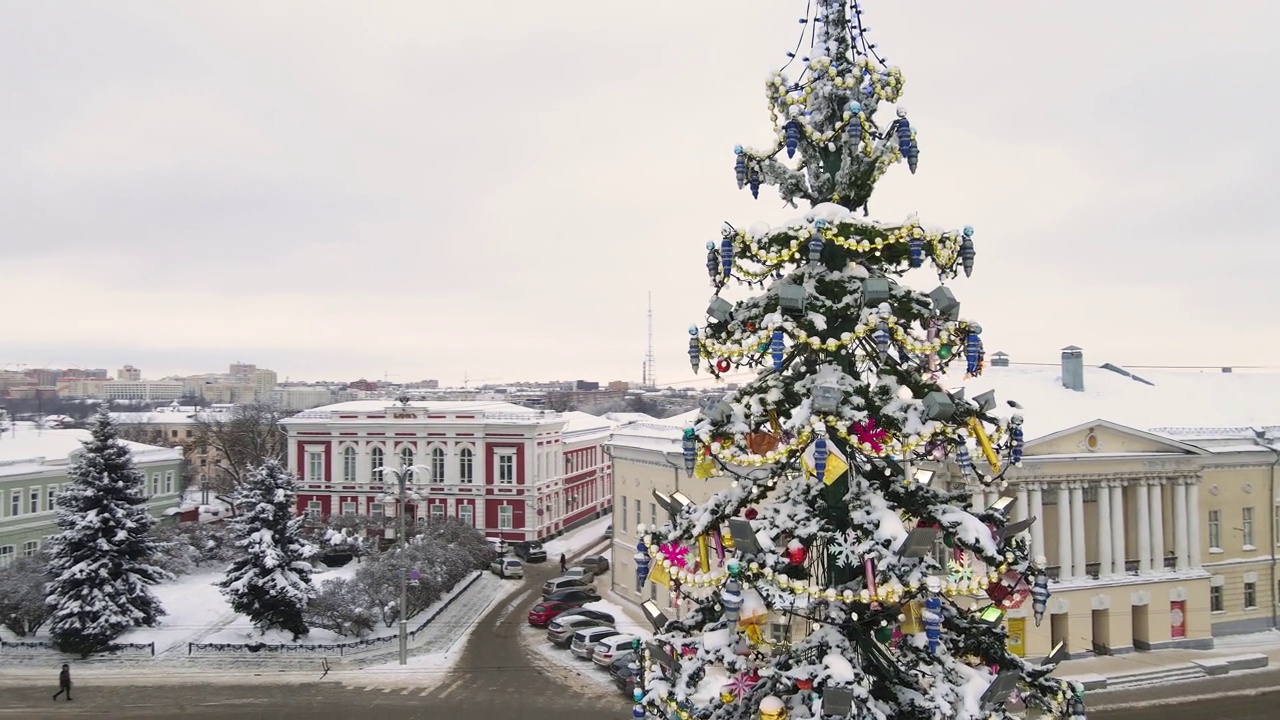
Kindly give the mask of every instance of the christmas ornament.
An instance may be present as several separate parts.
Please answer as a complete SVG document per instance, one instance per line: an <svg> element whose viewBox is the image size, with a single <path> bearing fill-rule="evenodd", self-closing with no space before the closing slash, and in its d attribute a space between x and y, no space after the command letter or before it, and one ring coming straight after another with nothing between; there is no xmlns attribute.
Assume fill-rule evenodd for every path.
<svg viewBox="0 0 1280 720"><path fill-rule="evenodd" d="M682 444L682 454L685 469L688 477L693 476L697 460L696 436L694 428L687 428L683 431Z"/></svg>
<svg viewBox="0 0 1280 720"><path fill-rule="evenodd" d="M972 275L976 253L972 237L974 230L971 226L967 226L963 228L961 245L959 251L964 272L967 278Z"/></svg>
<svg viewBox="0 0 1280 720"><path fill-rule="evenodd" d="M739 189L743 188L747 179L747 160L744 149L741 145L737 145L734 149L735 157L735 176L738 188Z"/></svg>

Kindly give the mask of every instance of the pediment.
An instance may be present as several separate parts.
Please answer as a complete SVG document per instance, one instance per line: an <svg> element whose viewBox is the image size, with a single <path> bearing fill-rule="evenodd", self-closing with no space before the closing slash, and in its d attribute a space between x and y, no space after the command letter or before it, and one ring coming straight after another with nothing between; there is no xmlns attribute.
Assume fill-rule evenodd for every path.
<svg viewBox="0 0 1280 720"><path fill-rule="evenodd" d="M1168 438L1108 421L1098 419L1042 437L1027 443L1024 454L1028 456L1047 456L1105 454L1154 454L1204 455L1208 453L1200 448Z"/></svg>

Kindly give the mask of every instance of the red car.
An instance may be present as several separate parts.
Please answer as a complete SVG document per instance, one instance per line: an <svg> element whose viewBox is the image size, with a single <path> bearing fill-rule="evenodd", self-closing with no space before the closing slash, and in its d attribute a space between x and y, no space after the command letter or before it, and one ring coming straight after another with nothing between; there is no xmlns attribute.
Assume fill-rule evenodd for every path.
<svg viewBox="0 0 1280 720"><path fill-rule="evenodd" d="M563 602L548 601L544 601L535 605L528 613L528 621L530 625L537 627L545 627L557 616L573 608L571 604Z"/></svg>

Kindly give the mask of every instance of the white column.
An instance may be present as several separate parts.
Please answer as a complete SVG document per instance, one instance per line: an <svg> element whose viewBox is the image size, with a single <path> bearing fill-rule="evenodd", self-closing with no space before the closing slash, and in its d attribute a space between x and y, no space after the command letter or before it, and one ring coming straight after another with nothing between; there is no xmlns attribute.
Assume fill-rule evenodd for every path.
<svg viewBox="0 0 1280 720"><path fill-rule="evenodd" d="M1124 576L1126 572L1126 552L1124 494L1125 483L1119 479L1112 483L1111 492L1113 569L1112 574L1116 576Z"/></svg>
<svg viewBox="0 0 1280 720"><path fill-rule="evenodd" d="M1016 490L1016 501L1014 511L1014 520L1017 521L1025 520L1028 516L1028 489L1027 484L1023 482L1018 482Z"/></svg>
<svg viewBox="0 0 1280 720"><path fill-rule="evenodd" d="M1186 493L1187 489L1184 478L1175 478L1173 488L1174 539L1176 559L1176 571L1183 572L1187 570L1189 550L1188 542L1187 505Z"/></svg>
<svg viewBox="0 0 1280 720"><path fill-rule="evenodd" d="M1165 479L1153 479L1149 491L1149 499L1151 519L1151 547L1152 569L1157 572L1162 572L1164 568L1164 533L1162 487L1165 482Z"/></svg>
<svg viewBox="0 0 1280 720"><path fill-rule="evenodd" d="M1059 579L1064 581L1073 577L1074 568L1072 554L1071 509L1068 483L1060 482L1057 487L1058 533L1058 545Z"/></svg>
<svg viewBox="0 0 1280 720"><path fill-rule="evenodd" d="M1099 485L1097 491L1097 529L1099 578L1111 575L1113 569L1112 554L1112 529L1111 518L1112 514L1110 488L1110 482L1103 481Z"/></svg>
<svg viewBox="0 0 1280 720"><path fill-rule="evenodd" d="M1201 566L1201 537L1200 514L1198 497L1199 485L1195 477L1190 477L1188 481L1187 490L1187 512L1189 529L1188 533L1189 555L1189 565L1191 569L1198 570Z"/></svg>
<svg viewBox="0 0 1280 720"><path fill-rule="evenodd" d="M1152 571L1151 556L1151 534L1150 523L1149 486L1147 479L1137 480L1135 487L1135 503L1137 514L1136 536L1138 546L1137 551L1139 566L1139 574L1148 574Z"/></svg>
<svg viewBox="0 0 1280 720"><path fill-rule="evenodd" d="M1073 576L1080 578L1087 577L1086 563L1087 565L1085 525L1083 498L1084 485L1080 482L1074 482L1071 487L1072 542Z"/></svg>
<svg viewBox="0 0 1280 720"><path fill-rule="evenodd" d="M1043 485L1039 483L1032 483L1028 489L1029 511L1028 516L1038 518L1031 527L1032 559L1045 555L1044 528L1044 518L1042 489Z"/></svg>

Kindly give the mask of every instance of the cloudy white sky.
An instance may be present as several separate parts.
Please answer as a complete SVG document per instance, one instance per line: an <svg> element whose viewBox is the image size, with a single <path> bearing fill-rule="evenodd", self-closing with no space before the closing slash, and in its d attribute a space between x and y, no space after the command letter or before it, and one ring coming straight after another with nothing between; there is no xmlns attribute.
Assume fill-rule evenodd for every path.
<svg viewBox="0 0 1280 720"><path fill-rule="evenodd" d="M685 327L702 319L708 296L703 247L723 222L784 221L796 215L767 190L757 202L734 184L732 146L769 142L762 81L796 41L803 0L522 1L104 1L0 3L0 332L0 364L142 368L147 376L215 370L240 358L295 378L492 379L552 378L638 379L645 349L645 293L652 291L658 381L688 381ZM1279 5L1268 0L1079 2L864 0L871 35L907 79L905 98L923 150L917 176L895 167L871 200L873 217L896 222L914 210L929 225L977 227L978 272L955 283L965 314L983 321L988 345L1023 360L1054 361L1061 345L1081 344L1089 362L1272 364L1280 347L1273 277L1280 256L1271 219L1280 165L1276 132Z"/></svg>

